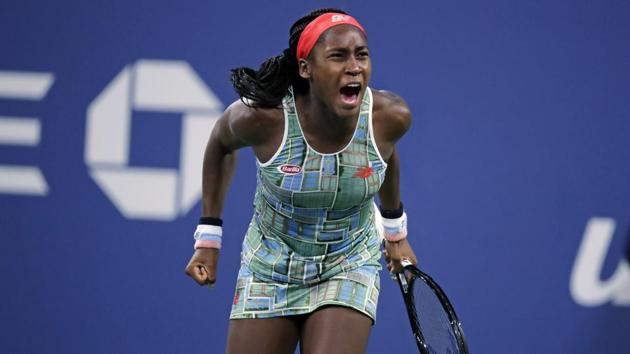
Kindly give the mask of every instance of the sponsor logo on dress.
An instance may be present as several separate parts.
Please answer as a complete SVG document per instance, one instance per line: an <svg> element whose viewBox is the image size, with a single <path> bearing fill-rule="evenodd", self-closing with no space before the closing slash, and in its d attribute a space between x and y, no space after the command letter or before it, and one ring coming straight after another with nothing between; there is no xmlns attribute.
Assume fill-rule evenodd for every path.
<svg viewBox="0 0 630 354"><path fill-rule="evenodd" d="M233 300L233 305L237 305L239 301L240 297L240 292L237 291Z"/></svg>
<svg viewBox="0 0 630 354"><path fill-rule="evenodd" d="M353 177L358 178L366 179L370 177L373 173L373 171L372 167L369 166L365 167L359 168L353 176Z"/></svg>
<svg viewBox="0 0 630 354"><path fill-rule="evenodd" d="M295 175L300 173L301 171L301 167L297 165L285 164L282 165L278 167L278 169L281 172L285 174L291 175Z"/></svg>

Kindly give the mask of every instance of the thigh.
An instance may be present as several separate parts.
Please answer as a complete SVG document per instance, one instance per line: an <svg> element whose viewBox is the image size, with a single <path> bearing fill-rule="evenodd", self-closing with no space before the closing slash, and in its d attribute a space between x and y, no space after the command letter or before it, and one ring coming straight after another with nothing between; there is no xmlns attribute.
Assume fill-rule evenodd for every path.
<svg viewBox="0 0 630 354"><path fill-rule="evenodd" d="M230 320L229 330L227 344L226 353L231 354L293 354L296 347L300 332L299 322L297 318L285 317L275 317L277 318L255 319L244 319Z"/></svg>
<svg viewBox="0 0 630 354"><path fill-rule="evenodd" d="M371 318L360 312L347 307L337 306L326 306L312 313L305 321L302 327L300 347L302 354L362 354L366 351L369 336L373 322Z"/></svg>

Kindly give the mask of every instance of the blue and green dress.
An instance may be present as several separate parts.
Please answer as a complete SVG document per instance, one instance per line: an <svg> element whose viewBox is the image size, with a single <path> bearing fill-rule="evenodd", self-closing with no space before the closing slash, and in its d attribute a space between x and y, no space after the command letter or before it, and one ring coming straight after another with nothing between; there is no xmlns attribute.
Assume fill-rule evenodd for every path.
<svg viewBox="0 0 630 354"><path fill-rule="evenodd" d="M379 279L381 238L374 225L373 195L379 190L385 176L386 165L375 144L372 128L372 93L368 87L363 98L355 130L351 141L339 152L327 154L317 152L307 142L300 126L293 93L290 88L283 102L285 123L283 140L278 150L270 160L264 163L257 161L257 185L254 203L255 212L242 245L241 262L230 319L265 318L310 313L322 306L333 305L350 307L375 319L380 283Z"/></svg>

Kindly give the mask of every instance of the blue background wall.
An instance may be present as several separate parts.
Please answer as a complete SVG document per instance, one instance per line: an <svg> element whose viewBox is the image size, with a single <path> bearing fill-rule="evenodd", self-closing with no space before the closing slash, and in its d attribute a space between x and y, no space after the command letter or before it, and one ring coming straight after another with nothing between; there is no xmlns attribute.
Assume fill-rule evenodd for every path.
<svg viewBox="0 0 630 354"><path fill-rule="evenodd" d="M40 100L0 98L0 117L37 117L41 125L40 142L30 146L0 144L0 166L38 166L49 188L38 195L8 190L0 192L0 277L0 353L223 353L242 237L251 216L255 167L251 152L243 151L224 211L225 234L217 285L213 290L199 287L182 272L192 252L192 235L200 209L199 204L169 220L126 216L90 176L91 167L85 158L88 107L125 67L145 59L187 62L225 107L236 98L228 81L228 69L242 65L255 66L286 47L288 29L293 21L316 6L332 5L347 9L368 30L373 62L372 88L392 90L406 99L414 114L414 126L400 143L403 198L410 217L410 236L424 268L442 284L458 309L472 353L630 353L630 267L621 258L630 220L630 2L618 0L598 1L437 1L356 2L234 1L151 1L6 1L0 4L0 71L53 73L52 86ZM177 169L180 164L181 122L179 113L139 110L132 113L129 166ZM369 344L369 353L413 353L414 349L398 288L384 276L378 316ZM587 239L605 241L602 253L581 244ZM610 226L607 232L587 232L589 222ZM572 276L586 284L571 291ZM0 184L14 181L0 173ZM578 253L584 252L584 263L576 262Z"/></svg>

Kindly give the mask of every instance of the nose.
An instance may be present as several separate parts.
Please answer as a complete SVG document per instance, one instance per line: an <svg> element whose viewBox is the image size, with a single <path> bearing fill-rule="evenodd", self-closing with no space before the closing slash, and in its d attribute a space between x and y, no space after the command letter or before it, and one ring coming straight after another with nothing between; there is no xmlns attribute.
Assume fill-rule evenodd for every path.
<svg viewBox="0 0 630 354"><path fill-rule="evenodd" d="M358 75L361 71L362 69L358 61L354 56L350 56L347 62L346 69L346 73L350 74L350 75L354 76Z"/></svg>

